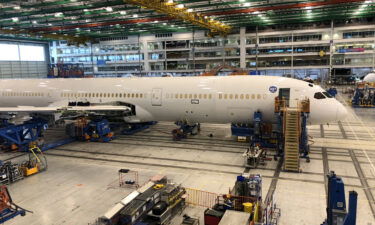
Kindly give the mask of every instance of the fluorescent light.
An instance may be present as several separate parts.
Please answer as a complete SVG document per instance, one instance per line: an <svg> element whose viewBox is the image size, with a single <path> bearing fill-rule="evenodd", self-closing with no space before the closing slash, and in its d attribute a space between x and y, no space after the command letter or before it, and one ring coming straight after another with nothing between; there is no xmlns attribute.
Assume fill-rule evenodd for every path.
<svg viewBox="0 0 375 225"><path fill-rule="evenodd" d="M87 12L88 12L88 9L85 9L82 11Z"/></svg>
<svg viewBox="0 0 375 225"><path fill-rule="evenodd" d="M16 10L20 10L22 8L19 6L14 6L13 8Z"/></svg>
<svg viewBox="0 0 375 225"><path fill-rule="evenodd" d="M304 8L306 9L312 9L312 7L311 6L307 6L307 7Z"/></svg>
<svg viewBox="0 0 375 225"><path fill-rule="evenodd" d="M243 6L248 7L252 4L248 2L247 2L243 4Z"/></svg>
<svg viewBox="0 0 375 225"><path fill-rule="evenodd" d="M106 11L111 12L113 11L112 7L106 7Z"/></svg>
<svg viewBox="0 0 375 225"><path fill-rule="evenodd" d="M33 20L35 21L32 21L33 24L37 24L37 21Z"/></svg>
<svg viewBox="0 0 375 225"><path fill-rule="evenodd" d="M62 12L58 12L57 13L56 12L54 16L56 17L60 17L64 15L63 14Z"/></svg>
<svg viewBox="0 0 375 225"><path fill-rule="evenodd" d="M245 0L238 0L241 2L245 2Z"/></svg>
<svg viewBox="0 0 375 225"><path fill-rule="evenodd" d="M126 15L127 14L126 11L120 11L121 16L122 15Z"/></svg>
<svg viewBox="0 0 375 225"><path fill-rule="evenodd" d="M193 9L187 9L187 12L193 12Z"/></svg>
<svg viewBox="0 0 375 225"><path fill-rule="evenodd" d="M184 9L184 5L182 4L178 4L177 7L178 8L182 9L183 7Z"/></svg>
<svg viewBox="0 0 375 225"><path fill-rule="evenodd" d="M19 20L19 18L15 17L13 17L12 20L14 22L18 22Z"/></svg>
<svg viewBox="0 0 375 225"><path fill-rule="evenodd" d="M135 18L138 18L138 15L137 14L133 14L134 19Z"/></svg>

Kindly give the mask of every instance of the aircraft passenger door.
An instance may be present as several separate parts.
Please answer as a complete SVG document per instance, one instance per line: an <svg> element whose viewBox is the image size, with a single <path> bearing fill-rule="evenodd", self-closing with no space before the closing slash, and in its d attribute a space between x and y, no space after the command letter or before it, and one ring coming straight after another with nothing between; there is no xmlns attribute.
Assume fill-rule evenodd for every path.
<svg viewBox="0 0 375 225"><path fill-rule="evenodd" d="M152 89L151 102L153 107L154 106L161 106L162 104L162 89L158 88L153 88L155 89Z"/></svg>
<svg viewBox="0 0 375 225"><path fill-rule="evenodd" d="M285 100L287 108L288 106L289 108L290 102L290 88L280 88L279 91L279 96L278 96L280 100Z"/></svg>

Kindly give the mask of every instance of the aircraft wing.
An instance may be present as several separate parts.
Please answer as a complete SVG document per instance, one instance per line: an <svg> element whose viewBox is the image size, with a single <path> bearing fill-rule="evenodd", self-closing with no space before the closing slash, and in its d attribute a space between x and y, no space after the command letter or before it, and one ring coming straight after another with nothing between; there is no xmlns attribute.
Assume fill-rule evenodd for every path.
<svg viewBox="0 0 375 225"><path fill-rule="evenodd" d="M0 113L3 112L8 112L6 113L15 112L46 112L67 111L124 111L131 110L130 107L124 106L103 105L94 105L90 106L78 106L66 107L68 106L62 107L51 106L43 107L24 106L12 107L0 107Z"/></svg>

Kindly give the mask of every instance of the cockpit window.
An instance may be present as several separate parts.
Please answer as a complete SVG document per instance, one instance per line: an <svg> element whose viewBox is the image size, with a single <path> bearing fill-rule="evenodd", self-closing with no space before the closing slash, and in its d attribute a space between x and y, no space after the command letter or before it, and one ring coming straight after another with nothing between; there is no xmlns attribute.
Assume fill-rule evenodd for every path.
<svg viewBox="0 0 375 225"><path fill-rule="evenodd" d="M324 93L318 92L317 91L314 95L314 98L317 99L325 99L326 97L322 94Z"/></svg>
<svg viewBox="0 0 375 225"><path fill-rule="evenodd" d="M333 96L332 96L327 92L323 92L324 95L328 98L333 98Z"/></svg>

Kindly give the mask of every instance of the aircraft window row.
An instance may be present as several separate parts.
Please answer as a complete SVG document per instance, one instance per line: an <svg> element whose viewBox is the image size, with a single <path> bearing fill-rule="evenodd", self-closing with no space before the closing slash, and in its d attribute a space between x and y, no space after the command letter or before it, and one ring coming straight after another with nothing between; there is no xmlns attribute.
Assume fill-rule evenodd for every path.
<svg viewBox="0 0 375 225"><path fill-rule="evenodd" d="M15 97L44 97L44 93L38 92L4 92L3 91L2 96Z"/></svg>
<svg viewBox="0 0 375 225"><path fill-rule="evenodd" d="M261 94L235 94L222 93L218 94L218 99L238 99L242 100L247 99L247 100L252 99L262 99L262 96ZM212 94L191 94L183 93L185 94L180 93L172 94L167 93L166 96L167 100L168 98L183 99L212 99ZM263 97L263 99L266 99L267 97L268 96L264 94Z"/></svg>
<svg viewBox="0 0 375 225"><path fill-rule="evenodd" d="M195 94L179 93L171 94L167 93L166 96L166 98L184 99L212 99L212 94Z"/></svg>
<svg viewBox="0 0 375 225"><path fill-rule="evenodd" d="M314 94L314 98L317 99L325 99L326 98L324 94L323 96L323 93L319 92L317 92Z"/></svg>
<svg viewBox="0 0 375 225"><path fill-rule="evenodd" d="M61 97L76 98L146 98L147 96L147 94L139 93L61 93Z"/></svg>
<svg viewBox="0 0 375 225"><path fill-rule="evenodd" d="M249 100L250 99L261 99L262 97L262 95L260 94L232 94L222 93L224 94L219 94L219 99L241 99L241 100L245 99ZM268 95L263 95L263 99L265 99L267 96Z"/></svg>

